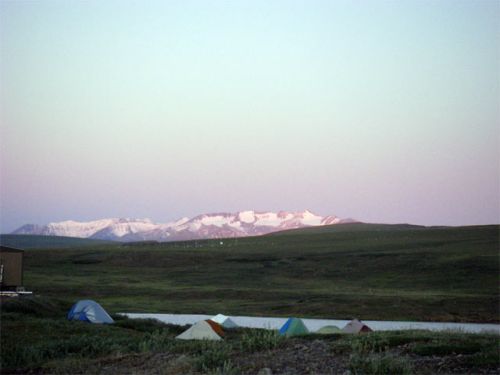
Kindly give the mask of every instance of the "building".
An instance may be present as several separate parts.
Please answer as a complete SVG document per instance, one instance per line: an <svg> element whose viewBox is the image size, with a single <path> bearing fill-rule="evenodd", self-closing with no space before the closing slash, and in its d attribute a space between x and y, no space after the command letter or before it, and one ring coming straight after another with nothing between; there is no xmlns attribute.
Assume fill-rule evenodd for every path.
<svg viewBox="0 0 500 375"><path fill-rule="evenodd" d="M15 290L23 285L23 263L24 251L22 250L0 245L0 290Z"/></svg>

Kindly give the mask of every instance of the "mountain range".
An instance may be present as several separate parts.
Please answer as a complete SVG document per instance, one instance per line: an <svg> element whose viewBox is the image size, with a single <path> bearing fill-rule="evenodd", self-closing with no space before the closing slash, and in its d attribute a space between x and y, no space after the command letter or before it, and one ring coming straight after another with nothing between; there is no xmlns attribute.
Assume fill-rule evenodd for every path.
<svg viewBox="0 0 500 375"><path fill-rule="evenodd" d="M308 210L297 212L267 212L245 211L233 213L220 213L202 214L190 219L186 217L173 222L165 223L155 223L148 219L113 218L82 222L69 220L42 225L26 224L11 233L15 234L49 235L121 241L169 241L237 237L256 236L278 231L314 226L332 225L342 223L355 222L351 219L341 219L334 215L324 216L317 215Z"/></svg>

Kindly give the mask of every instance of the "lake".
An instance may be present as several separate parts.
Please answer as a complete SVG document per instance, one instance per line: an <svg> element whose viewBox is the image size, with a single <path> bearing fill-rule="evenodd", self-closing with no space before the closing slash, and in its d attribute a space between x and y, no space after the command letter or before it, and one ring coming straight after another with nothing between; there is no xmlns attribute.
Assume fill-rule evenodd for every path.
<svg viewBox="0 0 500 375"><path fill-rule="evenodd" d="M500 324L464 323L442 322L423 322L401 321L375 321L367 320L363 322L375 331L398 330L409 330L413 329L437 331L460 331L470 333L495 333L500 335ZM211 318L211 315L189 314L159 314L137 313L120 313L130 318L155 319L165 323L177 325L191 325L199 321ZM287 318L267 317L229 316L235 323L242 327L255 328L278 329L286 322ZM334 325L342 329L350 320L322 319L308 319L302 318L303 321L309 331L314 332L326 325Z"/></svg>

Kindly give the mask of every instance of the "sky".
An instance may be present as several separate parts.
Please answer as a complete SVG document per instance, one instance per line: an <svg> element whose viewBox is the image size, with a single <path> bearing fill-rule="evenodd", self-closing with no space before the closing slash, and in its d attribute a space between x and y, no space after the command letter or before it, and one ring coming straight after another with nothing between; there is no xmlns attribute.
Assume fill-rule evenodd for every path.
<svg viewBox="0 0 500 375"><path fill-rule="evenodd" d="M149 218L159 223L207 212L234 212L242 210L304 210L369 222L438 225L500 224L500 3L496 1L278 1L274 0L228 1L50 1L0 1L0 7L0 232L9 232L26 223L42 224L64 220L87 220L114 217Z"/></svg>

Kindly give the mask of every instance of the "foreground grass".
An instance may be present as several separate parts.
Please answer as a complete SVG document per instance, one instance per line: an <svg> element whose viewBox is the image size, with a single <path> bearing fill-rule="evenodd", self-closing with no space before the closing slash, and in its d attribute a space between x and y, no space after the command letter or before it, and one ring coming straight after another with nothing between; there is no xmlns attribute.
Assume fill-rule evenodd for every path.
<svg viewBox="0 0 500 375"><path fill-rule="evenodd" d="M84 374L94 373L121 374L144 373L159 374L254 374L264 367L268 367L276 374L288 372L301 374L312 373L341 373L348 369L354 374L461 373L493 373L499 369L499 337L494 335L420 331L376 332L364 335L310 335L288 339L279 336L276 331L252 329L239 329L227 332L225 340L221 342L187 341L175 340L175 336L187 328L163 324L153 320L132 320L115 315L116 323L112 325L93 325L81 322L70 322L65 319L66 306L64 301L36 298L19 300L6 300L2 301L1 330L1 374L15 373Z"/></svg>
<svg viewBox="0 0 500 375"><path fill-rule="evenodd" d="M101 245L67 249L28 250L25 255L25 286L43 296L63 298L69 303L84 298L97 299L106 309L123 312L214 313L222 312L234 315L287 316L293 315L345 319L356 317L367 320L395 320L499 322L499 226L444 228L427 228L403 225L395 226L382 225L348 224L288 232L278 235L250 238L215 241L210 240L159 244L150 243Z"/></svg>

